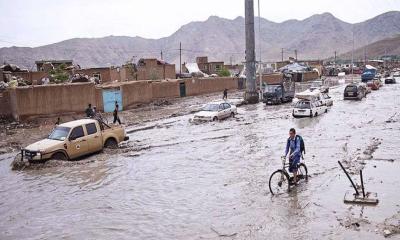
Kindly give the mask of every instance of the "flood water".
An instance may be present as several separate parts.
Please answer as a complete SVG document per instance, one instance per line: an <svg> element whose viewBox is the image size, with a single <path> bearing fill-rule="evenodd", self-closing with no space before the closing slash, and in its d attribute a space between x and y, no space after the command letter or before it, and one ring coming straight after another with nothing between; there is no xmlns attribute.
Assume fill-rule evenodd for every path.
<svg viewBox="0 0 400 240"><path fill-rule="evenodd" d="M328 113L312 119L292 119L290 105L267 106L263 104L243 106L238 109L239 114L233 119L213 123L195 124L188 122L192 115L186 115L158 121L156 127L130 134L130 141L123 149L102 153L80 162L21 171L11 171L10 164L13 159L13 154L0 155L0 239L244 239L351 239L360 238L383 239L382 224L390 217L399 223L400 201L399 185L400 181L399 133L400 127L400 85L386 85L381 90L373 92L361 101L344 101L342 96L344 85L330 90L335 103ZM306 143L305 162L308 166L310 177L308 182L299 186L290 193L272 197L268 189L268 180L271 173L281 167L280 157L283 152L290 127L295 127ZM363 168L367 191L377 192L380 202L377 207L344 205L343 200L344 193L352 188L336 161L341 161L354 173ZM358 174L351 174L358 183ZM360 226L352 225L352 221L358 221Z"/></svg>

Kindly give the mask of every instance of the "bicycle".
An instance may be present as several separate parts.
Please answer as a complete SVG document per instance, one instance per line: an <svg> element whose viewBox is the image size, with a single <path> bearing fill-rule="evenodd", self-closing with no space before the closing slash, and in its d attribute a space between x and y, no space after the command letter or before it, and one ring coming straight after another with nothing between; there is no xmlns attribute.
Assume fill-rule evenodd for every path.
<svg viewBox="0 0 400 240"><path fill-rule="evenodd" d="M293 177L290 177L288 172L286 169L291 165L288 163L286 163L286 157L281 157L282 163L282 169L279 169L272 173L269 180L269 187L270 191L273 195L280 194L287 191L288 192L290 192L290 188L293 183ZM305 163L299 163L298 165L297 178L297 182L304 181L302 180L307 181L308 179L308 171L306 166Z"/></svg>

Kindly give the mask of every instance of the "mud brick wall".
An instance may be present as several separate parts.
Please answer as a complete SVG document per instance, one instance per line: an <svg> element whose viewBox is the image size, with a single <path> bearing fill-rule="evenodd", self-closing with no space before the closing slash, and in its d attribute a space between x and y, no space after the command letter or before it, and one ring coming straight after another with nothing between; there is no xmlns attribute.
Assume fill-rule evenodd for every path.
<svg viewBox="0 0 400 240"><path fill-rule="evenodd" d="M152 87L152 98L154 99L167 98L175 98L180 96L179 87L179 81L161 81L159 82L153 82L151 83Z"/></svg>
<svg viewBox="0 0 400 240"><path fill-rule="evenodd" d="M275 73L277 74L267 74L262 76L262 82L268 84L276 84L281 82L283 78L283 74L279 73ZM259 83L259 81L255 81L257 82L258 85Z"/></svg>
<svg viewBox="0 0 400 240"><path fill-rule="evenodd" d="M320 77L319 76L318 72L313 71L311 72L305 72L303 75L303 81L311 81L316 80Z"/></svg>
<svg viewBox="0 0 400 240"><path fill-rule="evenodd" d="M122 102L123 100L123 108L126 109L132 108L134 105L142 103L150 103L152 100L152 84L148 81L136 81L132 82L129 82L121 84Z"/></svg>
<svg viewBox="0 0 400 240"><path fill-rule="evenodd" d="M230 90L233 89L238 89L238 78L225 77L222 77L218 78L203 78L185 79L186 91L186 95L189 96L197 95L201 94L217 92L221 92L226 88Z"/></svg>
<svg viewBox="0 0 400 240"><path fill-rule="evenodd" d="M0 117L7 117L7 118L12 116L12 109L10 96L10 92L7 90L0 90Z"/></svg>
<svg viewBox="0 0 400 240"><path fill-rule="evenodd" d="M44 72L13 72L11 75L22 78L27 81L33 84L33 85L37 85L41 80L42 78L47 77L48 77L48 73Z"/></svg>
<svg viewBox="0 0 400 240"><path fill-rule="evenodd" d="M67 84L40 86L21 87L11 90L12 113L15 119L22 119L30 116L59 114L75 112L84 112L89 102L90 103L94 104L96 100L95 95L95 89L93 83L80 83L78 84Z"/></svg>

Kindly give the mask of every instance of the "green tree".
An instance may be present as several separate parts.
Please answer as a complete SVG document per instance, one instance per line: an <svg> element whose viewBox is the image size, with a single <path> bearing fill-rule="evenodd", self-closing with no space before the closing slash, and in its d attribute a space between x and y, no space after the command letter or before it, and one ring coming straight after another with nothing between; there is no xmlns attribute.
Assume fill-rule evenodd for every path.
<svg viewBox="0 0 400 240"><path fill-rule="evenodd" d="M230 77L231 75L231 73L225 68L224 68L218 72L218 76L223 77Z"/></svg>
<svg viewBox="0 0 400 240"><path fill-rule="evenodd" d="M69 78L69 74L67 70L66 71L66 66L65 64L61 64L61 65L54 69L50 71L51 81L52 82L57 84L66 82Z"/></svg>

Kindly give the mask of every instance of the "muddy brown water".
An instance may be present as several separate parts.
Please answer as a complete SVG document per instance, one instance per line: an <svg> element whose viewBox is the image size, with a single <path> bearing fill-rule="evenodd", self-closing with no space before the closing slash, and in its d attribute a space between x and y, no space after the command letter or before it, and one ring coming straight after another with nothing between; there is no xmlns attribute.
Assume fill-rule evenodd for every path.
<svg viewBox="0 0 400 240"><path fill-rule="evenodd" d="M292 119L290 105L268 106L261 104L240 107L235 119L203 124L193 124L189 122L190 115L159 120L155 127L132 133L129 142L122 149L95 155L81 161L58 164L50 163L43 167L21 171L11 171L10 164L13 160L14 154L0 154L0 239L245 239L355 239L360 238L383 239L383 231L390 228L394 232L397 226L388 226L387 222L399 225L400 199L399 187L400 183L399 131L400 127L400 85L387 85L360 101L342 101L343 86L332 89L331 94L335 101L333 106L328 113L312 119ZM289 194L273 196L268 191L268 176L281 165L280 157L283 153L288 131L292 126L305 138L307 152L305 161L309 169L310 179L308 183L299 186ZM351 190L350 184L337 164L338 159L354 173L363 168L366 187L368 191L378 192L380 203L377 207L344 205L343 200L345 190ZM360 182L357 174L352 174L355 181Z"/></svg>

